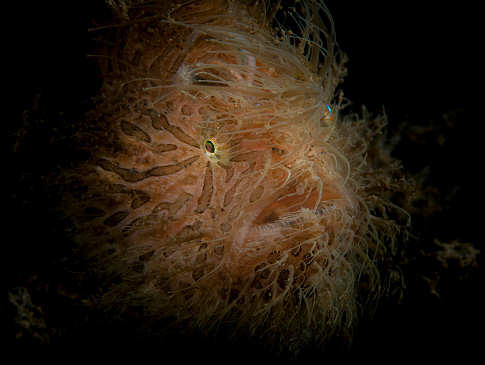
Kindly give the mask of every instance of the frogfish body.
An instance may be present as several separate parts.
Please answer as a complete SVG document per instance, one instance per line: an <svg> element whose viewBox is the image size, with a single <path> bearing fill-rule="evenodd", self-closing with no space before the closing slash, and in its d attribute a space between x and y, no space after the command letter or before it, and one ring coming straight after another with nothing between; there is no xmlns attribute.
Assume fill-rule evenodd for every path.
<svg viewBox="0 0 485 365"><path fill-rule="evenodd" d="M370 298L380 297L383 286L378 267L379 259L390 251L403 224L391 217L406 215L388 200L396 188L394 162L386 152L373 147L372 140L384 125L383 118L342 116L345 99L336 91L345 73L344 58L336 44L332 21L325 6L318 1L303 1L289 9L246 1L200 0L190 2L158 1L119 8L117 22L93 31L101 40L98 54L102 85L93 110L87 114L79 133L79 147L89 152L89 158L62 175L75 187L64 197L63 210L75 226L75 239L86 255L96 261L101 280L107 281L109 289L101 295L101 305L129 313L131 308L143 306L147 320L160 319L176 330L195 330L210 333L229 329L233 336L258 336L263 341L284 346L299 346L313 341L322 342L337 333L349 333L361 308ZM296 24L292 31L273 27L284 14Z"/></svg>

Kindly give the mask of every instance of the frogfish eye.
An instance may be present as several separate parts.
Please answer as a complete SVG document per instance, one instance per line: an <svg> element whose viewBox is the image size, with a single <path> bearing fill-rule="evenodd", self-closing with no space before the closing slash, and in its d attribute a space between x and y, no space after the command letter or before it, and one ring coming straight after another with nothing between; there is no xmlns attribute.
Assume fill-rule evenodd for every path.
<svg viewBox="0 0 485 365"><path fill-rule="evenodd" d="M213 142L209 140L208 140L204 142L205 149L207 152L212 154L215 153L215 146Z"/></svg>

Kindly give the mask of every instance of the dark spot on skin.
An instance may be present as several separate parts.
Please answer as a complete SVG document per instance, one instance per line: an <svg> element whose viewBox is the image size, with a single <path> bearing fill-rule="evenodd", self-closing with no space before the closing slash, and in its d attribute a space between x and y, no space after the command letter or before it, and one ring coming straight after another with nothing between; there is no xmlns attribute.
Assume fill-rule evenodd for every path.
<svg viewBox="0 0 485 365"><path fill-rule="evenodd" d="M262 224L267 224L276 222L279 218L279 216L273 211L263 219Z"/></svg>
<svg viewBox="0 0 485 365"><path fill-rule="evenodd" d="M106 219L104 222L105 225L113 227L117 225L129 215L129 212L127 211L121 211L115 213Z"/></svg>

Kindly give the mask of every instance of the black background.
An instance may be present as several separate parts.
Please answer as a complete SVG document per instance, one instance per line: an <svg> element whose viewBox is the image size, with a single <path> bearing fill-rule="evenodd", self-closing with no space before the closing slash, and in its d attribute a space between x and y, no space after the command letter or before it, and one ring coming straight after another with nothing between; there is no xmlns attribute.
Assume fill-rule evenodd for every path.
<svg viewBox="0 0 485 365"><path fill-rule="evenodd" d="M348 76L343 87L346 97L353 101L355 111L364 103L371 112L380 112L384 108L389 118L389 131L400 131L403 124L425 127L431 126L444 136L444 143L438 145L435 140L405 143L395 152L409 172L418 173L427 167L431 171L429 183L435 185L444 197L455 191L440 213L429 221L417 222L424 238L473 242L477 247L482 246L481 176L482 160L480 127L481 119L469 112L469 101L474 93L472 85L477 84L477 69L471 64L478 56L479 43L472 42L471 25L475 10L457 3L412 1L402 2L345 1L329 0L327 4L334 19L339 45L349 55ZM54 272L50 260L60 248L49 227L49 214L44 215L40 205L26 212L21 201L30 199L25 177L18 181L20 175L41 175L45 161L56 159L40 142L21 156L11 153L15 132L22 124L21 111L31 108L37 94L41 96L43 108L62 111L64 115L75 115L95 92L100 82L95 78L95 63L86 57L90 46L87 30L91 14L105 10L98 1L61 2L20 2L4 16L8 18L4 35L7 39L3 57L7 64L5 69L7 110L12 108L13 114L7 113L6 133L9 143L8 159L4 174L9 180L7 232L12 234L6 256L13 265L7 265L6 281L9 287L21 285L26 272ZM417 355L445 356L452 354L468 357L479 352L483 336L476 332L481 329L483 301L480 297L484 285L476 272L469 280L446 283L440 298L427 293L419 283L409 282L407 300L378 312L374 320L363 323L356 335L354 347L341 356L395 359L401 355ZM87 332L69 337L91 343L89 328ZM447 113L459 115L453 124L447 124L441 116ZM39 128L39 138L49 138L45 131ZM120 339L114 335L112 343ZM307 358L316 355L308 352Z"/></svg>

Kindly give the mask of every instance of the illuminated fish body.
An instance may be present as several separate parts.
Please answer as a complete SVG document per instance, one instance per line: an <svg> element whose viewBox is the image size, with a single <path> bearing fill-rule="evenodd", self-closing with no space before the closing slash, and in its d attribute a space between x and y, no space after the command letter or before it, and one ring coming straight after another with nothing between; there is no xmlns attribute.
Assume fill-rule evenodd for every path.
<svg viewBox="0 0 485 365"><path fill-rule="evenodd" d="M334 334L349 334L358 315L358 307L382 294L377 262L395 242L398 231L406 226L379 214L379 209L396 211L402 217L407 215L388 201L389 178L365 159L372 138L384 125L385 119L360 120L340 115L343 101L336 90L345 73L344 58L336 46L332 21L324 4L318 1L300 1L295 8L257 7L245 2L201 0L187 3L161 1L129 8L129 21L96 30L97 36L106 38L99 60L103 78L98 105L86 118L92 129L82 138L92 157L66 175L75 175L86 192L65 198L65 214L73 218L77 231L76 240L90 257L96 257L102 277L120 277L101 298L101 305L128 312L139 305L147 311L147 321L160 318L170 323L169 328L196 329L203 332L226 331L233 336L254 336L275 347L298 348L308 343L323 343ZM297 24L296 30L273 29L272 25L285 14Z"/></svg>

